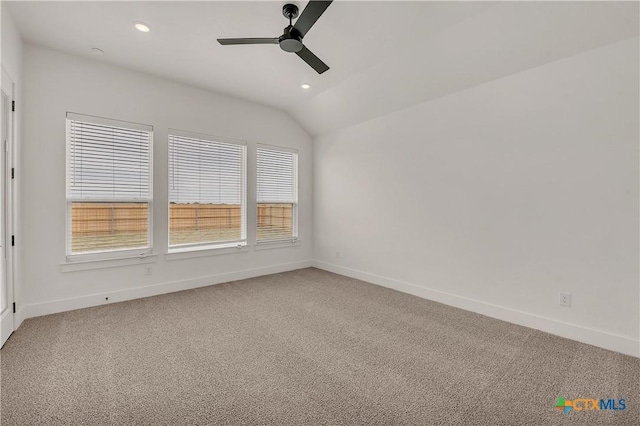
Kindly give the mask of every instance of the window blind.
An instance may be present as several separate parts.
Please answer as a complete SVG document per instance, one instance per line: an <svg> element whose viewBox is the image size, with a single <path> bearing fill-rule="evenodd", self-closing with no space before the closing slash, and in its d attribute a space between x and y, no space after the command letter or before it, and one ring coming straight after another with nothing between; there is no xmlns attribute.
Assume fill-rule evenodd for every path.
<svg viewBox="0 0 640 426"><path fill-rule="evenodd" d="M67 113L67 196L68 212L67 255L150 247L149 226L149 205L152 199L151 178L151 149L152 127L102 118Z"/></svg>
<svg viewBox="0 0 640 426"><path fill-rule="evenodd" d="M69 153L68 163L69 167L68 195L72 198L107 200L113 199L146 200L150 199L150 131L145 131L68 119Z"/></svg>
<svg viewBox="0 0 640 426"><path fill-rule="evenodd" d="M169 196L170 208L169 245L174 247L188 245L206 245L226 243L246 243L246 146L244 142L185 132L170 130L169 137Z"/></svg>
<svg viewBox="0 0 640 426"><path fill-rule="evenodd" d="M259 146L257 150L257 200L258 206L257 241L287 240L296 238L297 184L298 154L294 151L273 147Z"/></svg>

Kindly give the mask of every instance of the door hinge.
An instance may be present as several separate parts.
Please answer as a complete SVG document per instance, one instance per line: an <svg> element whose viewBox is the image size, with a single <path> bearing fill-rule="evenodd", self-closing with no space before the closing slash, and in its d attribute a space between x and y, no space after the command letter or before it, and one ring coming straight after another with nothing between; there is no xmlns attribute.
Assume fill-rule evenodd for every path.
<svg viewBox="0 0 640 426"><path fill-rule="evenodd" d="M13 313L16 313L16 304L14 301L12 307L13 309Z"/></svg>
<svg viewBox="0 0 640 426"><path fill-rule="evenodd" d="M11 246L15 246L15 237L13 234L11 237Z"/></svg>
<svg viewBox="0 0 640 426"><path fill-rule="evenodd" d="M15 101L12 101L12 112L15 112Z"/></svg>
<svg viewBox="0 0 640 426"><path fill-rule="evenodd" d="M15 177L15 168L11 168L11 179L14 179Z"/></svg>

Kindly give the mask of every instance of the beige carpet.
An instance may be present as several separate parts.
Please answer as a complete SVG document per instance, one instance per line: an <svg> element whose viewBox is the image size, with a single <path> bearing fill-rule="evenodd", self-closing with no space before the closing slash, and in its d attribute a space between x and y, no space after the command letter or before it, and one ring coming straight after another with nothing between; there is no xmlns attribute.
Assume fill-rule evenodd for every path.
<svg viewBox="0 0 640 426"><path fill-rule="evenodd" d="M287 425L468 425L639 424L640 360L546 334L315 269L306 269L177 293L26 320L1 351L1 425L221 425L262 424ZM572 412L566 416L553 407L558 398L626 398L627 411Z"/></svg>

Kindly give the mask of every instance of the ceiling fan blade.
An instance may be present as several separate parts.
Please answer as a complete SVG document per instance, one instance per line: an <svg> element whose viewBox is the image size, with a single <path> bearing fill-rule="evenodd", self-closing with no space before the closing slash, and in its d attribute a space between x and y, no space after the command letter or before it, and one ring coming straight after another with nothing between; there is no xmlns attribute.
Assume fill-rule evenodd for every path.
<svg viewBox="0 0 640 426"><path fill-rule="evenodd" d="M328 70L330 66L328 66L307 48L304 45L301 50L295 53L315 70L320 74L321 74Z"/></svg>
<svg viewBox="0 0 640 426"><path fill-rule="evenodd" d="M293 27L301 34L302 38L316 22L319 18L329 6L333 1L320 1L310 0Z"/></svg>
<svg viewBox="0 0 640 426"><path fill-rule="evenodd" d="M216 39L222 45L240 45L263 44L278 44L280 38L229 38L225 39Z"/></svg>

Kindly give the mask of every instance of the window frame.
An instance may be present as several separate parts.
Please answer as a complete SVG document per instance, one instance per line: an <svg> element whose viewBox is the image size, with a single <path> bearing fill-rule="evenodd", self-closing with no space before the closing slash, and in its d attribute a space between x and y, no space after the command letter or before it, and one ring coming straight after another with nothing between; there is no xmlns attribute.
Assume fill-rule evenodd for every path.
<svg viewBox="0 0 640 426"><path fill-rule="evenodd" d="M65 208L66 212L65 241L65 255L67 262L82 262L137 257L144 259L153 254L153 163L154 131L153 126L144 124L77 113L67 112L65 120L65 143L66 147L65 170ZM149 197L135 199L129 198L83 198L70 196L69 178L70 168L69 160L71 147L69 131L70 121L77 121L100 125L116 127L147 132L149 136L148 167L148 179ZM72 205L77 202L92 203L108 202L113 203L147 203L147 246L138 248L110 249L92 252L72 253L72 232L73 226Z"/></svg>
<svg viewBox="0 0 640 426"><path fill-rule="evenodd" d="M247 218L248 204L248 146L247 142L243 140L200 133L172 128L169 128L167 135L167 249L167 254L174 255L179 255L180 253L201 252L205 252L211 250L235 252L230 249L241 249L248 246L248 222ZM243 147L241 172L242 188L240 211L240 217L241 239L232 241L208 242L172 245L170 244L171 238L171 175L170 171L171 153L170 136L183 137L197 139L217 143L236 145Z"/></svg>
<svg viewBox="0 0 640 426"><path fill-rule="evenodd" d="M255 201L256 225L255 242L256 247L261 246L271 245L278 246L288 246L299 243L298 222L299 196L299 150L294 148L260 143L256 145L255 158L255 185L256 196ZM283 238L263 240L258 240L259 219L258 215L259 211L259 204L263 204L258 201L258 149L280 152L290 153L295 155L294 169L293 171L295 176L294 183L294 200L292 210L292 236L287 238ZM289 203L279 203L264 203L267 204L291 204Z"/></svg>

